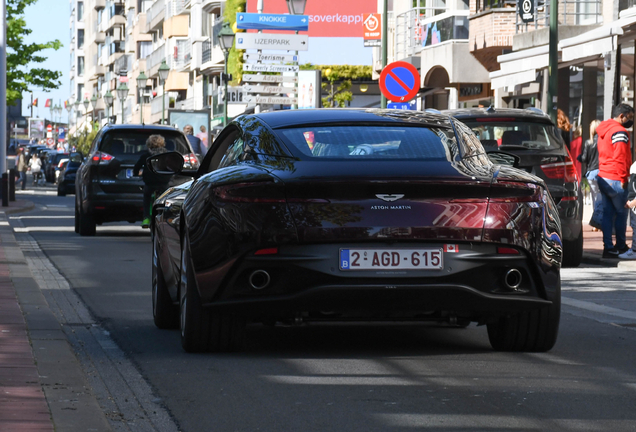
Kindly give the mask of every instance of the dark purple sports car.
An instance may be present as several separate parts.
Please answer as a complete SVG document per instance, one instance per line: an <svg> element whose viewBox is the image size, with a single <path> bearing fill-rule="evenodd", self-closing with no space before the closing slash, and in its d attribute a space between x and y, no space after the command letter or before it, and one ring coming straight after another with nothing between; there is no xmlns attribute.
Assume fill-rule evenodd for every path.
<svg viewBox="0 0 636 432"><path fill-rule="evenodd" d="M155 172L191 174L196 180L168 190L155 202L153 225L153 314L158 328L180 328L182 345L186 351L223 351L239 348L247 322L276 323L367 321L423 321L465 326L472 322L486 325L493 349L511 351L545 351L551 349L557 339L560 311L561 228L557 209L541 179L513 167L519 157L500 152L490 158L470 128L446 115L390 110L322 110L285 111L241 116L228 125L215 140L197 172L182 171L183 159L178 153L166 153L149 159Z"/></svg>

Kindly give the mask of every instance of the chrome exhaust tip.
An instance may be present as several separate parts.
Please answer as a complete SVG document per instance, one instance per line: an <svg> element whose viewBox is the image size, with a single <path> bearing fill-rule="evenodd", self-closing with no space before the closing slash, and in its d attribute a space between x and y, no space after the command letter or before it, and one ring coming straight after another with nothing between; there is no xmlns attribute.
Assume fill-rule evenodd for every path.
<svg viewBox="0 0 636 432"><path fill-rule="evenodd" d="M271 279L269 273L263 270L256 270L250 274L249 279L249 283L252 288L257 290L261 290L266 288L270 283Z"/></svg>
<svg viewBox="0 0 636 432"><path fill-rule="evenodd" d="M504 281L508 289L517 290L521 284L522 280L522 275L520 271L516 269L511 269L506 273Z"/></svg>

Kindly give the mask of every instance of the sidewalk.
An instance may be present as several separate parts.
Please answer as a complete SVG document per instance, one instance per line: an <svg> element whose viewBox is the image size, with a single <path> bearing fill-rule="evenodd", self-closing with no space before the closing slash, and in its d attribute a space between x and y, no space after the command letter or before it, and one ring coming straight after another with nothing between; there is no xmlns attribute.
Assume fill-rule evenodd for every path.
<svg viewBox="0 0 636 432"><path fill-rule="evenodd" d="M632 261L612 259L602 259L603 247L602 231L592 231L592 228L588 224L592 214L592 205L584 205L583 222L584 243L583 264L592 264L608 266L613 266L628 269L636 269L636 261ZM627 232L626 234L628 246L631 246L632 230L628 221Z"/></svg>
<svg viewBox="0 0 636 432"><path fill-rule="evenodd" d="M4 245L6 236L2 235L0 239L0 376L0 431L54 431L51 415L41 384L32 349L27 332L27 327L24 316L17 299L15 288L10 275L9 266ZM17 200L9 203L9 207L0 207L0 214L6 220L6 214L27 211L33 208L33 202L22 200ZM9 222L2 220L0 225L7 226Z"/></svg>

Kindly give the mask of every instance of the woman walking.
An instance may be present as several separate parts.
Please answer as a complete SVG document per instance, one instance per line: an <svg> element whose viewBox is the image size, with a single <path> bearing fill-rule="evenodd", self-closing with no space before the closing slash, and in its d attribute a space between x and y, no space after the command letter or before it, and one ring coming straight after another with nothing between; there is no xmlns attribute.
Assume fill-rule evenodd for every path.
<svg viewBox="0 0 636 432"><path fill-rule="evenodd" d="M586 141L582 152L577 159L586 166L586 176L590 189L592 199L593 213L589 225L592 226L594 231L600 231L603 215L603 209L602 196L599 192L597 178L599 170L598 155L598 136L595 130L601 122L598 120L593 120L590 125L590 139Z"/></svg>
<svg viewBox="0 0 636 432"><path fill-rule="evenodd" d="M16 188L19 183L21 183L21 189L24 190L26 189L26 175L28 168L27 162L24 153L24 147L19 147L17 154L17 158L16 167L19 176L15 184Z"/></svg>

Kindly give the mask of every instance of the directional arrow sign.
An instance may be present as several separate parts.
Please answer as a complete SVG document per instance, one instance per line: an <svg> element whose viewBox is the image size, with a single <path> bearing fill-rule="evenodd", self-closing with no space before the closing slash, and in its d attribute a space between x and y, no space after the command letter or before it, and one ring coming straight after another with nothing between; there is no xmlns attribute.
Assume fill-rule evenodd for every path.
<svg viewBox="0 0 636 432"><path fill-rule="evenodd" d="M243 64L243 70L250 72L295 72L299 71L299 66L289 65L278 65L266 64L268 65L260 64Z"/></svg>
<svg viewBox="0 0 636 432"><path fill-rule="evenodd" d="M309 17L305 15L266 14L250 13L237 13L236 18L237 29L275 30L283 30L308 31Z"/></svg>
<svg viewBox="0 0 636 432"><path fill-rule="evenodd" d="M252 33L239 33L236 37L235 49L250 49L273 50L304 51L308 51L308 35L286 34L274 34Z"/></svg>
<svg viewBox="0 0 636 432"><path fill-rule="evenodd" d="M245 53L243 55L244 60L252 62L254 61L259 62L276 62L285 63L294 62L298 62L298 56L294 55L288 55L266 54L261 54L255 53L251 54Z"/></svg>
<svg viewBox="0 0 636 432"><path fill-rule="evenodd" d="M269 94L284 94L297 93L297 89L293 87L272 86L262 85L244 85L243 89L245 93L255 93L260 94L264 93Z"/></svg>
<svg viewBox="0 0 636 432"><path fill-rule="evenodd" d="M297 97L267 97L247 95L244 97L244 101L248 103L263 104L277 104L290 105L299 103Z"/></svg>
<svg viewBox="0 0 636 432"><path fill-rule="evenodd" d="M270 75L252 74L244 74L241 79L245 82L254 82L277 83L287 82L290 83L294 83L298 82L298 78L293 76Z"/></svg>

